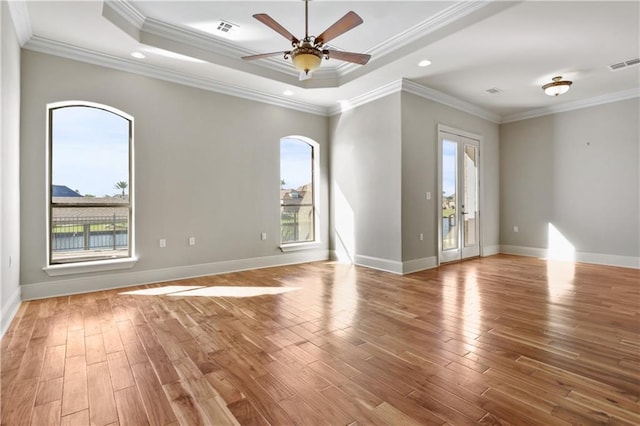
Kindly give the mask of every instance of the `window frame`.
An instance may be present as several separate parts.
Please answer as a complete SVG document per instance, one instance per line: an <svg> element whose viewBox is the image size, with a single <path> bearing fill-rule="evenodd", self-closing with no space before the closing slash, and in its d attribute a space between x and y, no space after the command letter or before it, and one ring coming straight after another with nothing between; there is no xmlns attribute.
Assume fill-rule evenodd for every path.
<svg viewBox="0 0 640 426"><path fill-rule="evenodd" d="M282 213L280 209L279 219L280 250L284 252L320 247L320 204L319 206L320 194L319 186L320 178L320 145L315 141L307 137L298 135L291 135L280 138L279 146L280 182L282 179L281 168L282 158L281 147L284 140L295 140L299 142L308 144L311 147L312 187L313 196L311 205L307 204L297 204L297 206L312 206L313 215L313 240L305 241L282 242ZM284 206L281 199L279 209Z"/></svg>
<svg viewBox="0 0 640 426"><path fill-rule="evenodd" d="M134 266L138 259L135 255L135 234L134 207L135 203L134 164L134 117L120 110L108 105L85 101L64 101L46 104L46 153L45 157L46 167L46 265L43 269L48 275L52 276L130 268ZM87 207L83 204L65 203L61 205L56 205L53 200L53 112L66 107L83 107L99 109L116 115L127 120L129 133L128 138L128 204L116 204L117 207L126 207L128 212L127 255L117 257L79 260L66 262L54 262L52 246L53 219L53 209L57 207ZM114 204L104 203L91 203L91 207L114 207Z"/></svg>

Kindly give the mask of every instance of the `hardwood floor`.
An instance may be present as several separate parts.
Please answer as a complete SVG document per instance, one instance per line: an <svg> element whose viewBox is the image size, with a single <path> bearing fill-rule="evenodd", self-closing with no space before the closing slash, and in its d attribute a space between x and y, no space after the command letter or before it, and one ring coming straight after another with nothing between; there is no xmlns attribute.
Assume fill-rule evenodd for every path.
<svg viewBox="0 0 640 426"><path fill-rule="evenodd" d="M307 425L390 424L394 425L467 424L640 424L640 270L591 265L551 263L531 258L497 255L403 276L347 265L324 262L235 273L23 303L1 344L1 401L2 425L157 425L238 424Z"/></svg>

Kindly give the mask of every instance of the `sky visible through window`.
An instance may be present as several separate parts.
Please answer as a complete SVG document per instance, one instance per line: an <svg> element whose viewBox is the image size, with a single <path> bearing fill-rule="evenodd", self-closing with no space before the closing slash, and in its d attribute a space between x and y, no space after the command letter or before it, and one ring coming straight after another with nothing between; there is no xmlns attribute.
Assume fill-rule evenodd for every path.
<svg viewBox="0 0 640 426"><path fill-rule="evenodd" d="M282 139L280 146L280 160L281 180L284 180L283 189L296 189L312 182L312 147L308 144L295 139Z"/></svg>
<svg viewBox="0 0 640 426"><path fill-rule="evenodd" d="M443 157L442 161L443 169L442 175L443 179L443 191L445 196L450 196L455 194L456 174L456 154L457 144L454 142L445 141L443 144Z"/></svg>
<svg viewBox="0 0 640 426"><path fill-rule="evenodd" d="M52 184L66 186L73 190L77 190L81 195L110 196L121 194L122 190L115 188L116 183L122 181L129 183L129 121L119 115L97 108L78 106L76 107L66 107L55 109L52 114Z"/></svg>

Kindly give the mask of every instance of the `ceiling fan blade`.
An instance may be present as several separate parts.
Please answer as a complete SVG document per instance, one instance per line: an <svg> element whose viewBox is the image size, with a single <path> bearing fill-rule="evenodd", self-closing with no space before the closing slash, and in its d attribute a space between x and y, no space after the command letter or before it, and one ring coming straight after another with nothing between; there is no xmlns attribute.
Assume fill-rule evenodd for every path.
<svg viewBox="0 0 640 426"><path fill-rule="evenodd" d="M260 14L254 14L253 17L264 24L280 34L286 38L291 42L296 44L300 41L292 34L267 14L262 13Z"/></svg>
<svg viewBox="0 0 640 426"><path fill-rule="evenodd" d="M241 59L246 60L253 60L260 59L277 55L285 55L291 52L288 52L279 51L277 52L266 53L253 55L245 56L241 57Z"/></svg>
<svg viewBox="0 0 640 426"><path fill-rule="evenodd" d="M328 28L322 33L315 38L315 44L322 44L326 43L342 34L363 23L362 18L353 11L350 11Z"/></svg>
<svg viewBox="0 0 640 426"><path fill-rule="evenodd" d="M358 53L340 51L332 50L325 50L322 52L330 58L328 59L335 59L354 63L358 64L363 65L367 64L371 57L371 55Z"/></svg>

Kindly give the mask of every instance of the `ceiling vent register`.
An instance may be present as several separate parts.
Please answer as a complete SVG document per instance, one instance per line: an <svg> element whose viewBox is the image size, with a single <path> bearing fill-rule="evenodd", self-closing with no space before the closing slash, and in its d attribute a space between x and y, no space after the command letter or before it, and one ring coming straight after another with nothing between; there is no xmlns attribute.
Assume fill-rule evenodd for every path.
<svg viewBox="0 0 640 426"><path fill-rule="evenodd" d="M220 21L216 29L221 32L228 33L232 32L239 28L239 26L224 20L220 20Z"/></svg>
<svg viewBox="0 0 640 426"><path fill-rule="evenodd" d="M632 59L621 62L614 64L608 66L611 71L616 71L633 66L640 64L640 58L636 58Z"/></svg>

